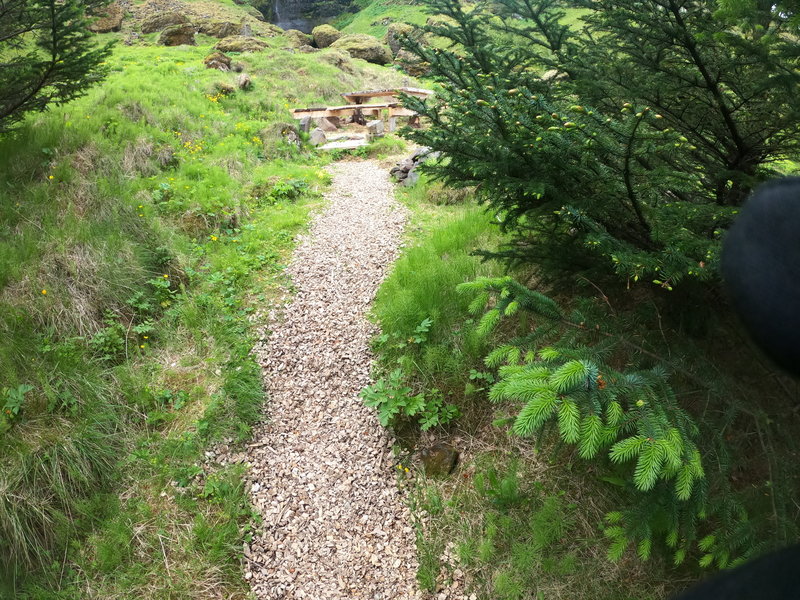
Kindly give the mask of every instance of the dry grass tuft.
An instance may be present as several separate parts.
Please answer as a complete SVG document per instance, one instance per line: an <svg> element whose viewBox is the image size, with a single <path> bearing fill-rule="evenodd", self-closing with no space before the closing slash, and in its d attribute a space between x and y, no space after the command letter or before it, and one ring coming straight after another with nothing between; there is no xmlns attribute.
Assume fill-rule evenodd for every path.
<svg viewBox="0 0 800 600"><path fill-rule="evenodd" d="M145 177L155 175L160 171L159 167L155 164L152 158L157 151L154 143L145 137L140 137L134 142L128 143L123 151L121 165L124 174L129 178L133 178L137 176L141 176Z"/></svg>
<svg viewBox="0 0 800 600"><path fill-rule="evenodd" d="M89 142L74 152L71 157L71 165L74 170L82 175L88 175L97 171L101 163L102 155L94 142Z"/></svg>

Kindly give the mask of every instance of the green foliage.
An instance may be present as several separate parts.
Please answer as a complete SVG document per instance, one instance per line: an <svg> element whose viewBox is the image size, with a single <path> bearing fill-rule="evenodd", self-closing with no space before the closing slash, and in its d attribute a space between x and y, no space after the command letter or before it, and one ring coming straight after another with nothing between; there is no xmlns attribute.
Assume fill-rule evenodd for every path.
<svg viewBox="0 0 800 600"><path fill-rule="evenodd" d="M0 394L0 398L3 402L2 411L2 428L19 416L21 410L27 393L33 391L33 386L22 384L14 388L3 388Z"/></svg>
<svg viewBox="0 0 800 600"><path fill-rule="evenodd" d="M664 597L663 582L670 577L655 563L648 564L646 574L630 564L624 569L615 569L602 557L591 553L596 534L586 522L592 520L592 506L577 503L567 490L549 487L549 477L542 477L542 467L522 458L508 447L491 453L478 453L473 463L459 467L474 475L439 484L429 481L418 488L412 498L412 511L424 511L426 518L418 526L418 551L426 560L420 566L420 584L432 583L427 589L436 589L435 574L443 572L445 578L456 569L470 573L467 592L483 600L503 598L543 598L556 597L568 590L570 597L603 599ZM586 487L576 494L585 498Z"/></svg>
<svg viewBox="0 0 800 600"><path fill-rule="evenodd" d="M386 377L381 378L374 384L366 387L360 392L366 406L377 408L380 423L385 427L395 426L405 418L409 417L418 421L420 428L424 431L436 426L447 424L458 416L458 410L456 406L445 402L441 392L435 389L426 392L413 395L410 387L405 386L403 382L405 378L402 369L395 369Z"/></svg>
<svg viewBox="0 0 800 600"><path fill-rule="evenodd" d="M679 563L690 549L699 549L711 558L700 560L701 566L729 564L732 559L751 553L755 530L745 531L746 514L738 498L719 482L727 477L725 472L713 472L714 495L710 491L703 454L713 451L713 444L701 444L700 430L693 417L680 406L668 380L668 372L660 362L648 368L639 368L631 353L643 350L625 339L625 333L601 332L580 309L566 315L550 298L530 290L509 277L491 279L484 278L459 286L462 291L479 297L474 309L491 306L486 314L506 315L524 311L537 321L530 333L501 345L487 355L486 365L498 369L498 381L490 388L489 400L514 408L511 431L520 436L541 438L554 427L561 441L574 445L580 458L595 461L606 475L604 479L625 489L625 510L608 513L605 534L610 540L609 557L618 560L629 545L635 542L640 559L650 558L655 541L674 552ZM714 530L713 536L700 539L702 530ZM490 331L481 321L476 328L485 334ZM491 318L491 328L500 324L498 318Z"/></svg>
<svg viewBox="0 0 800 600"><path fill-rule="evenodd" d="M487 217L474 207L439 207L429 202L427 183L422 179L416 187L404 189L400 198L414 206L418 226L410 230L424 232L417 243L412 243L396 263L378 292L373 311L383 333L374 340L382 371L387 374L399 366L406 375L404 385L418 391L439 389L443 405L452 404L457 406L462 415L469 412L469 407L480 405L483 379L469 379L471 370L479 374L486 343L460 324L470 301L456 292L456 285L480 275L497 274L497 265L482 262L470 254L472 248L493 238ZM427 392L428 401L439 402L439 395Z"/></svg>
<svg viewBox="0 0 800 600"><path fill-rule="evenodd" d="M103 65L111 50L111 43L98 46L87 28L86 9L102 7L103 2L80 0L56 1L12 0L3 4L0 10L0 59L3 63L0 73L0 132L8 130L28 113L45 110L50 104L62 104L85 94L88 87L102 79L107 72Z"/></svg>
<svg viewBox="0 0 800 600"><path fill-rule="evenodd" d="M429 11L447 16L426 29L453 42L448 49L431 48L407 39L408 49L430 64L431 75L441 86L435 101L406 98L405 103L431 120L429 130L405 130L406 137L443 153L443 160L426 165L428 172L456 186L479 186L479 199L488 205L512 239L497 254L515 260L543 264L558 272L600 269L630 283L641 280L668 289L685 280L714 281L717 277L720 240L750 188L773 174L772 161L797 156L799 110L792 102L800 85L793 37L784 29L793 12L776 8L763 14L760 29L741 29L736 21L716 14L716 1L606 0L592 4L505 0L493 5L498 14L452 0L428 0ZM564 24L565 7L586 7L582 28Z"/></svg>

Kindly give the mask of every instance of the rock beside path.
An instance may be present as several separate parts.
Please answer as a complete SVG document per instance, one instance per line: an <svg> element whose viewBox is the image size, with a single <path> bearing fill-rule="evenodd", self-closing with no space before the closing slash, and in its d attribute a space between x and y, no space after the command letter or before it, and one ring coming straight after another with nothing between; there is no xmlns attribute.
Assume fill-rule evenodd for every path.
<svg viewBox="0 0 800 600"><path fill-rule="evenodd" d="M379 423L375 411L364 406L358 392L370 382L370 341L376 330L365 318L377 289L398 252L406 213L392 198L392 186L386 174L375 161L341 162L330 167L335 179L328 195L329 207L315 218L310 231L301 241L288 268L296 293L270 317L272 332L255 350L265 370L265 383L270 399L265 422L256 429L248 458L252 502L264 520L245 549L247 577L258 600L298 599L329 600L407 600L421 598L416 586L415 533L405 499L396 482L397 472L391 450L394 441Z"/></svg>

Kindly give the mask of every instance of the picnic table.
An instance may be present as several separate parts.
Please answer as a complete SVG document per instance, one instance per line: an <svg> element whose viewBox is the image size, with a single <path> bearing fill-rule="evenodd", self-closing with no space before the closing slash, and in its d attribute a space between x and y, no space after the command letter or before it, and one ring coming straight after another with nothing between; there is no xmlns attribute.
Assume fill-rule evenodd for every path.
<svg viewBox="0 0 800 600"><path fill-rule="evenodd" d="M323 107L297 108L292 111L295 119L311 118L344 117L352 116L356 122L364 123L366 115L375 118L380 118L383 112L387 110L389 122L389 131L393 131L396 127L396 117L416 117L418 113L404 107L398 99L401 94L406 94L418 97L425 98L431 95L432 91L419 88L400 87L387 89L358 91L342 94L342 96L349 104L339 106ZM375 103L369 103L365 101L377 99L382 101Z"/></svg>

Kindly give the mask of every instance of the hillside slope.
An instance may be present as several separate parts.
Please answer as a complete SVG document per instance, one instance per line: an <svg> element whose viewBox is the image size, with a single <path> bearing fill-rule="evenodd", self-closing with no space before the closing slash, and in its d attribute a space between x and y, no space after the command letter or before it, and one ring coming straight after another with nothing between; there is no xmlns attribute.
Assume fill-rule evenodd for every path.
<svg viewBox="0 0 800 600"><path fill-rule="evenodd" d="M272 26L253 24L253 32L264 44L263 51L230 55L253 82L247 89L238 88L239 73L207 69L202 61L219 39L197 34L197 46L157 46L158 32L132 36L141 26L143 5L134 5L120 32L105 34L123 40L109 60L110 76L83 99L28 119L20 129L0 142L0 463L0 596L34 598L245 597L238 557L250 514L238 468L215 471L206 462L209 444L246 439L263 401L259 370L250 355L253 306L275 294L292 241L329 177L319 168L326 160L298 142L289 107L338 102L340 93L361 88L400 85L406 77L335 52L299 53ZM249 21L242 8L220 2L224 18ZM168 4L201 12L216 3Z"/></svg>

